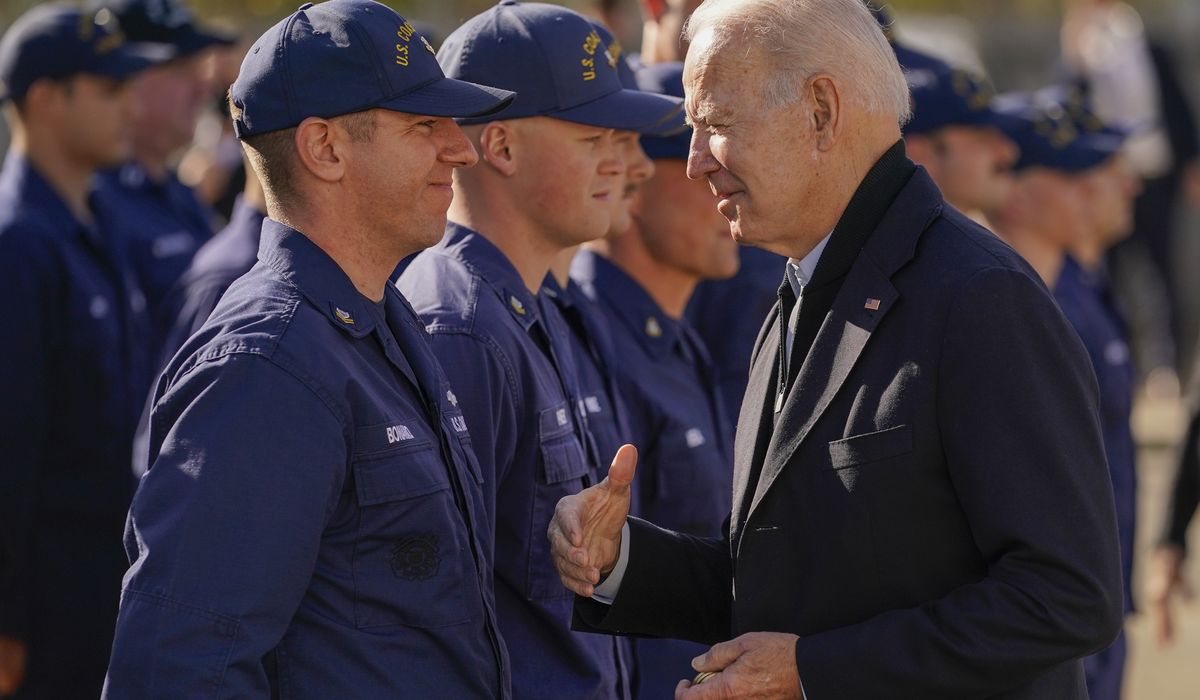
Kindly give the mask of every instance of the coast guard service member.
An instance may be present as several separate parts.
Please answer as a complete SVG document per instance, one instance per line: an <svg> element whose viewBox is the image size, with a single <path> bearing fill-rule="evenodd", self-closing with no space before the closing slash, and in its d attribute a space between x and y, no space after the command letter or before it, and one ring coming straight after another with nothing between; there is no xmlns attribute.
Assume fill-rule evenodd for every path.
<svg viewBox="0 0 1200 700"><path fill-rule="evenodd" d="M48 3L23 14L0 39L0 93L13 138L0 175L0 310L15 323L0 349L0 573L0 694L21 698L96 697L103 682L125 560L118 542L134 485L128 470L134 425L150 381L145 305L115 231L104 226L92 192L95 171L127 159L131 146L130 120L135 107L129 78L151 65L151 58L133 48L110 13L88 13Z"/></svg>
<svg viewBox="0 0 1200 700"><path fill-rule="evenodd" d="M573 246L556 255L542 292L550 302L548 313L562 315L562 324L569 328L570 351L576 368L578 389L582 393L576 402L597 450L593 463L603 476L612 457L621 446L632 439L628 416L617 385L616 366L620 360L608 323L592 298L584 294L568 273L581 246ZM639 187L654 173L654 165L641 148L638 130L614 130L613 140L617 155L622 160L623 170L615 190L619 195L610 198L610 224L606 236L616 235L626 232L632 224L631 209ZM591 21L593 27L615 60L620 84L627 90L639 90L634 71L616 39L602 23ZM685 127L681 108L675 115L647 131L651 133L677 133Z"/></svg>
<svg viewBox="0 0 1200 700"><path fill-rule="evenodd" d="M610 227L612 198L618 197L624 165L613 144L614 129L635 130L653 125L681 109L677 100L621 88L613 56L586 18L561 6L504 1L461 25L442 45L438 58L448 75L516 90L519 96L505 113L462 121L480 154L480 165L455 175L455 196L443 242L415 258L397 282L427 325L435 351L455 383L457 397L471 427L495 531L494 549L498 618L513 661L513 694L520 698L628 698L629 678L613 638L570 632L571 596L555 574L544 533L557 500L595 482L600 466L590 461L587 446L591 436L573 406L575 371L565 328L541 291L555 256L567 248L604 235Z"/></svg>
<svg viewBox="0 0 1200 700"><path fill-rule="evenodd" d="M265 190L270 218L264 222L257 265L226 292L206 324L169 363L156 387L150 437L151 464L132 505L126 543L133 563L125 582L105 697L482 698L509 698L508 661L496 624L479 472L461 411L416 316L387 279L401 257L436 241L444 225L453 171L476 163L476 153L450 116L486 113L507 105L511 93L445 78L426 40L392 10L371 0L332 0L298 10L266 32L249 51L229 95L236 130Z"/></svg>
<svg viewBox="0 0 1200 700"><path fill-rule="evenodd" d="M1125 139L1124 133L1107 128L1083 107L1055 102L1023 108L1024 126L1012 132L1021 153L1012 194L996 224L998 232L1041 271L1063 313L1081 337L1095 372L1100 395L1100 423L1115 500L1122 570L1124 612L1134 612L1131 590L1136 513L1136 449L1130 425L1135 377L1125 324L1114 300L1102 265L1105 250L1132 232L1133 204L1139 186L1120 153ZM1117 700L1121 694L1127 642L1123 633L1106 649L1083 660L1091 700Z"/></svg>
<svg viewBox="0 0 1200 700"><path fill-rule="evenodd" d="M149 302L154 333L152 356L157 363L161 344L172 319L164 319L159 305L189 264L197 249L213 235L213 213L199 201L192 189L180 182L171 164L171 158L192 141L202 107L212 98L206 63L212 47L232 44L234 39L197 24L183 0L88 0L87 6L95 12L105 8L117 17L131 41L156 43L168 49L171 59L147 72L136 88L138 109L134 118L135 129L133 158L119 167L106 171L101 178L100 197L116 212L117 222L126 236L139 279Z"/></svg>
<svg viewBox="0 0 1200 700"><path fill-rule="evenodd" d="M930 59L932 65L909 69L904 73L910 89L913 117L903 128L906 149L912 161L924 167L949 203L968 215L990 217L1006 200L1013 182L1012 169L1019 152L1005 131L1014 128L1014 118L993 107L995 93L988 84L970 72Z"/></svg>
<svg viewBox="0 0 1200 700"><path fill-rule="evenodd" d="M682 315L689 298L699 280L731 277L737 270L738 250L724 217L712 206L708 184L690 181L685 174L691 129L671 137L643 137L641 144L654 162L654 176L640 186L632 208L632 227L585 246L571 269L577 283L594 301L622 354L613 367L634 434L630 441L640 447L640 475L634 486L633 512L672 530L698 536L719 536L730 508L733 430L720 398L715 369L701 340ZM687 672L692 658L706 650L703 646L679 640L638 639L635 644L638 674L637 698L669 698L681 674ZM662 63L642 69L638 81L647 91L683 96L682 63Z"/></svg>

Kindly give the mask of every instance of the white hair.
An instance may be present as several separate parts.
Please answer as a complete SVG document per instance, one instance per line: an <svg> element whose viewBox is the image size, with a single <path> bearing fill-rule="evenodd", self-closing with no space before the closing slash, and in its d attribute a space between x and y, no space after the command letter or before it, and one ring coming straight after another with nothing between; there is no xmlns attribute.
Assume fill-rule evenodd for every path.
<svg viewBox="0 0 1200 700"><path fill-rule="evenodd" d="M713 49L724 47L736 40L742 40L765 51L773 63L772 73L764 79L763 96L770 106L784 106L802 98L806 81L819 73L834 77L849 99L870 112L893 115L901 125L911 116L909 89L894 52L875 18L862 0L706 0L690 18L684 30L685 39L690 42L706 30L713 29Z"/></svg>

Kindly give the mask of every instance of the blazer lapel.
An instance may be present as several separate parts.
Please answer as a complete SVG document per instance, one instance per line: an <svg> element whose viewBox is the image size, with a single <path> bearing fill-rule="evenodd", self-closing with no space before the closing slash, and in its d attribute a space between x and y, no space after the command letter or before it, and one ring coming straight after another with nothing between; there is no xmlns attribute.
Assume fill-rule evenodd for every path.
<svg viewBox="0 0 1200 700"><path fill-rule="evenodd" d="M761 422L774 416L763 416L763 402L774 395L774 373L777 351L760 353L755 363L745 402L754 404L756 411L748 415L745 404L739 419L736 448L733 526L744 525L848 379L876 329L900 297L890 278L914 257L920 236L944 209L940 192L922 168L918 168L873 231L851 267L785 401L784 405L764 454L757 443L763 432ZM750 505L743 503L752 463L762 459L763 465ZM752 439L756 447L752 454L742 443ZM773 325L775 347L778 342L778 318ZM748 424L757 428L753 431L742 430Z"/></svg>
<svg viewBox="0 0 1200 700"><path fill-rule="evenodd" d="M790 390L766 451L764 464L748 514L753 512L780 473L825 411L850 374L868 343L874 330L893 306L899 294L888 278L867 259L861 257L849 273L816 337L794 384Z"/></svg>
<svg viewBox="0 0 1200 700"><path fill-rule="evenodd" d="M775 394L780 326L779 321L779 307L777 303L768 315L761 330L752 362L746 391L738 418L734 444L733 507L730 525L730 542L737 542L737 534L743 521L747 506L746 493L753 465L761 461L766 452L768 441L766 437L769 432L764 430L773 420L773 398Z"/></svg>

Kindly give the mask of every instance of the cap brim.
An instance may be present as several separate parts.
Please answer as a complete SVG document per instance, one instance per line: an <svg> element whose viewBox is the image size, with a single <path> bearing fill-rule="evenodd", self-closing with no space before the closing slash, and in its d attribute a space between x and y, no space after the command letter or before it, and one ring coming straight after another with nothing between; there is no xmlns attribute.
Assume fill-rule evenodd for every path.
<svg viewBox="0 0 1200 700"><path fill-rule="evenodd" d="M86 72L119 80L124 80L148 68L165 62L174 57L169 47L160 44L132 43L120 46L89 68Z"/></svg>
<svg viewBox="0 0 1200 700"><path fill-rule="evenodd" d="M508 106L516 96L514 92L450 78L442 78L403 95L377 104L379 108L414 114L447 117L473 117L495 114Z"/></svg>
<svg viewBox="0 0 1200 700"><path fill-rule="evenodd" d="M236 37L219 33L194 28L196 27L185 26L160 39L155 39L154 43L160 43L170 48L173 58L183 58L200 52L206 49L218 46L230 46L236 43Z"/></svg>
<svg viewBox="0 0 1200 700"><path fill-rule="evenodd" d="M642 149L651 160L672 159L687 160L690 152L691 132L688 130L683 133L679 133L672 136L661 137L653 136L646 136L641 139Z"/></svg>
<svg viewBox="0 0 1200 700"><path fill-rule="evenodd" d="M1008 135L1016 133L1027 122L1021 116L989 107L987 109L971 113L969 119L965 120L965 124L969 126L992 127L997 129Z"/></svg>
<svg viewBox="0 0 1200 700"><path fill-rule="evenodd" d="M625 89L621 89L586 103L569 109L550 112L543 115L564 120L593 126L646 133L653 130L682 111L682 99L672 96Z"/></svg>

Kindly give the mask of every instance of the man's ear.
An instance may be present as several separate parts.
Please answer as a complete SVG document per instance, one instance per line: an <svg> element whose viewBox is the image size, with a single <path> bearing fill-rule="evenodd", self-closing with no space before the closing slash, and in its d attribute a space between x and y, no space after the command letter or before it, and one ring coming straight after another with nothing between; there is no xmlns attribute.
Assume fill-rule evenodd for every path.
<svg viewBox="0 0 1200 700"><path fill-rule="evenodd" d="M480 133L479 142L479 150L480 160L493 168L502 175L507 177L513 175L517 169L518 140L517 131L511 123L501 120L486 123Z"/></svg>
<svg viewBox="0 0 1200 700"><path fill-rule="evenodd" d="M309 117L300 123L296 129L294 142L298 160L302 167L318 179L328 182L338 182L346 175L346 159L345 146L351 140L345 130L331 120L315 117Z"/></svg>
<svg viewBox="0 0 1200 700"><path fill-rule="evenodd" d="M818 150L830 151L840 135L842 123L841 116L841 98L839 89L833 78L827 75L819 75L809 80L809 118L813 127Z"/></svg>
<svg viewBox="0 0 1200 700"><path fill-rule="evenodd" d="M67 88L65 83L58 82L48 79L38 79L27 90L22 102L25 119L37 118L42 119L54 115L63 109L64 99Z"/></svg>

